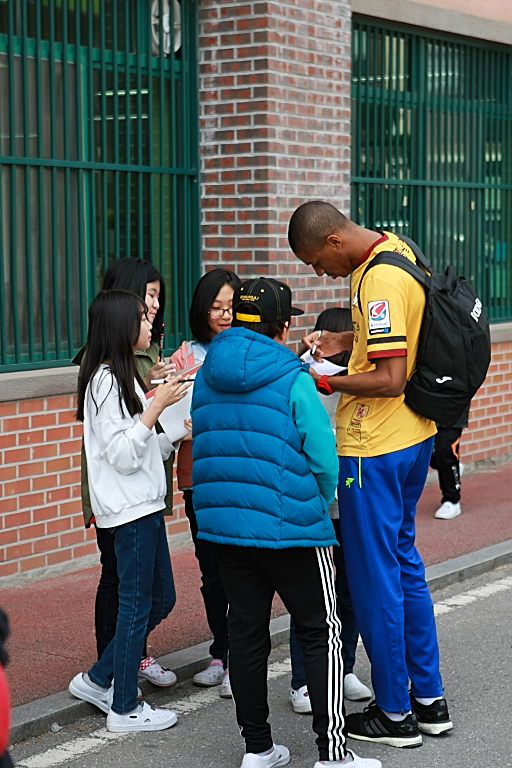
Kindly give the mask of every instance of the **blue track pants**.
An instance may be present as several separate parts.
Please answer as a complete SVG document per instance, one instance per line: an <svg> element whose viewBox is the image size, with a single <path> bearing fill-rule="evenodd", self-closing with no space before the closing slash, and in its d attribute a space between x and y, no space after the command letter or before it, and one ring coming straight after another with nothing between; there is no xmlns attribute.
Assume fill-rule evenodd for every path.
<svg viewBox="0 0 512 768"><path fill-rule="evenodd" d="M358 625L372 668L372 681L378 706L391 713L410 710L408 679L412 681L412 694L416 697L438 697L443 693L439 667L439 653L432 601L426 581L424 565L415 545L415 521L416 505L425 484L432 449L433 437L414 446L372 458L340 457L339 500L341 533L350 592Z"/></svg>

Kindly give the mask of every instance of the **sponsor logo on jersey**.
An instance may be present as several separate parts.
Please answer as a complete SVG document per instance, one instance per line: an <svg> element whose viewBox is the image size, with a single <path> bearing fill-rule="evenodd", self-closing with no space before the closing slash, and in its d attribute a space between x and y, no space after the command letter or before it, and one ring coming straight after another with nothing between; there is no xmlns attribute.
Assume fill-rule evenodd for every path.
<svg viewBox="0 0 512 768"><path fill-rule="evenodd" d="M377 334L390 333L391 329L390 319L389 304L388 300L379 300L377 301L372 301L368 303L368 327L370 335Z"/></svg>

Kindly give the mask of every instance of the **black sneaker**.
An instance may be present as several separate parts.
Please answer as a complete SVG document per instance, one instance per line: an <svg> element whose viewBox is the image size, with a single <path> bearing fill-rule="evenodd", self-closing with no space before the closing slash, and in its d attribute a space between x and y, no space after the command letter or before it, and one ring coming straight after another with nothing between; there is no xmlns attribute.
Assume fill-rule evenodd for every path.
<svg viewBox="0 0 512 768"><path fill-rule="evenodd" d="M411 696L411 707L417 718L419 730L424 733L430 735L439 735L451 731L453 727L448 711L447 703L445 699L436 700L432 704L428 706L421 704Z"/></svg>
<svg viewBox="0 0 512 768"><path fill-rule="evenodd" d="M395 722L389 719L374 701L360 713L349 714L346 718L347 733L349 737L360 740L380 743L399 748L418 747L422 745L422 737L419 731L417 719L414 712L401 721Z"/></svg>

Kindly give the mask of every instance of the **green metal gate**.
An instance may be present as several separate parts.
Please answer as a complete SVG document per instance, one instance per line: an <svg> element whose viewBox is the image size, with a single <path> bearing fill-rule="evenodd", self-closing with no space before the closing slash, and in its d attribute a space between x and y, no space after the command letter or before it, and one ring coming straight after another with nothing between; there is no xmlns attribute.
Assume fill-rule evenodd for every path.
<svg viewBox="0 0 512 768"><path fill-rule="evenodd" d="M394 24L369 22L356 17L353 24L352 201L352 219L364 226L394 230L412 236L424 250L434 267L439 271L452 264L471 281L483 300L491 318L495 320L512 320L512 49L413 30Z"/></svg>
<svg viewBox="0 0 512 768"><path fill-rule="evenodd" d="M62 365L69 361L86 337L87 307L96 293L107 264L121 255L138 256L153 262L167 279L166 350L176 346L186 330L188 304L199 270L197 25L196 0L0 0L0 370L7 371Z"/></svg>

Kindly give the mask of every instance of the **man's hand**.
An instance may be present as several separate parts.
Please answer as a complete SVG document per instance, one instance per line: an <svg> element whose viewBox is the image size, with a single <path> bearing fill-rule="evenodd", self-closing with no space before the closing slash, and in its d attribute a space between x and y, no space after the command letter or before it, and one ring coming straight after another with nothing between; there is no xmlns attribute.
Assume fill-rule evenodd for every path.
<svg viewBox="0 0 512 768"><path fill-rule="evenodd" d="M314 331L306 336L302 340L303 344L310 350L316 347L313 357L320 362L325 357L330 357L346 350L352 350L353 342L353 331L335 333L323 330L318 336L318 331Z"/></svg>

